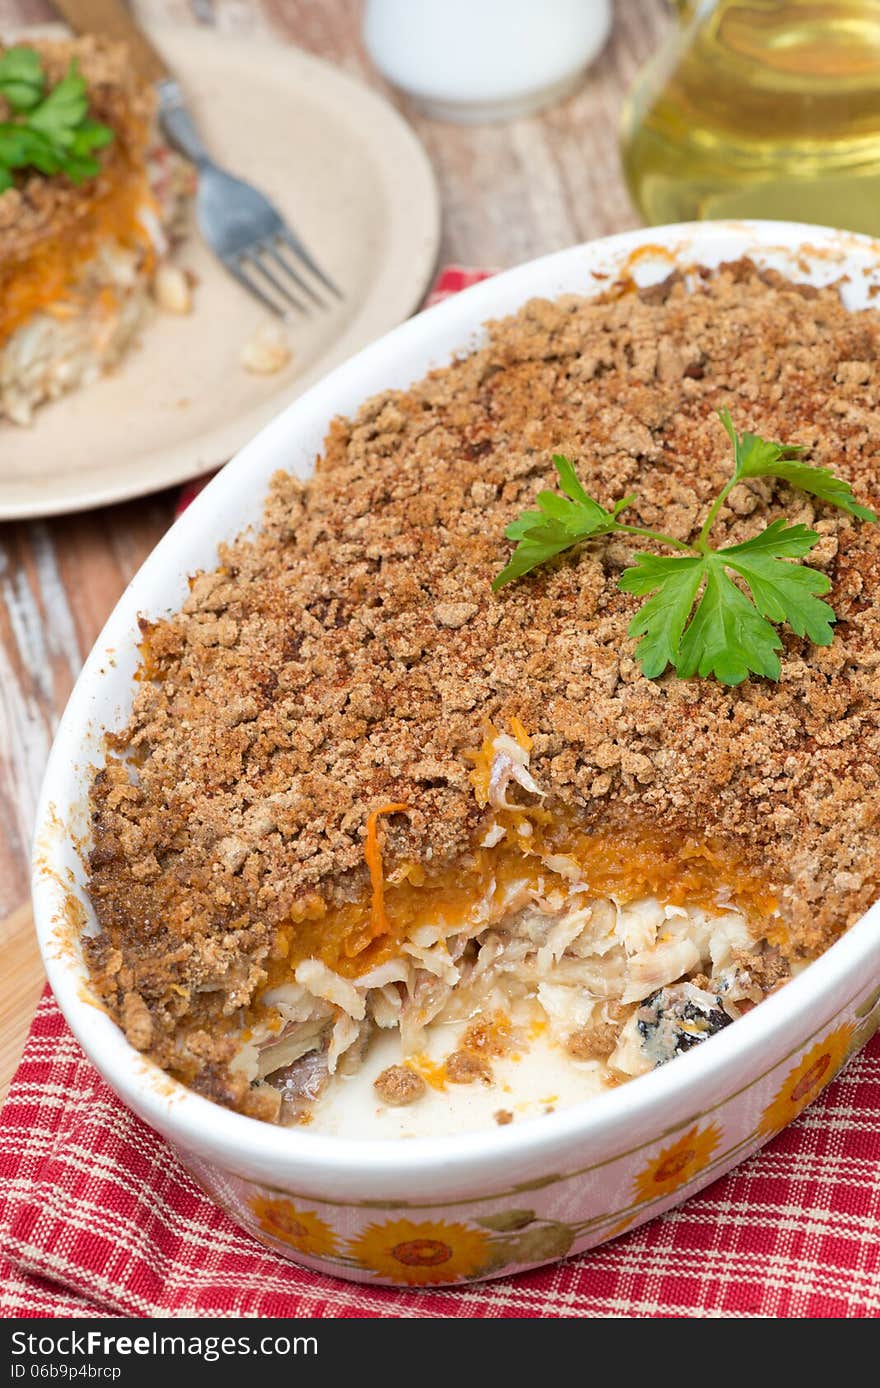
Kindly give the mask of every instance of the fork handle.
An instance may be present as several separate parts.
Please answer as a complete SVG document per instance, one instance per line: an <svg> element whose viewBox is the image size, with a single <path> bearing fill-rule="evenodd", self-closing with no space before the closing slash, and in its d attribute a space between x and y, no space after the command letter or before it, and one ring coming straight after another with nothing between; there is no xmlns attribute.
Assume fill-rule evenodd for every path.
<svg viewBox="0 0 880 1388"><path fill-rule="evenodd" d="M54 5L75 33L93 33L124 41L128 45L137 72L150 82L160 82L172 76L167 64L159 52L135 20L122 0L53 0Z"/></svg>
<svg viewBox="0 0 880 1388"><path fill-rule="evenodd" d="M140 75L156 85L159 117L163 132L171 145L198 167L209 161L209 156L186 106L182 91L164 59L134 19L122 0L52 0L75 33L97 33L124 41L132 55L135 66Z"/></svg>
<svg viewBox="0 0 880 1388"><path fill-rule="evenodd" d="M188 109L183 93L177 81L170 77L157 83L159 120L164 134L169 144L200 169L211 160Z"/></svg>

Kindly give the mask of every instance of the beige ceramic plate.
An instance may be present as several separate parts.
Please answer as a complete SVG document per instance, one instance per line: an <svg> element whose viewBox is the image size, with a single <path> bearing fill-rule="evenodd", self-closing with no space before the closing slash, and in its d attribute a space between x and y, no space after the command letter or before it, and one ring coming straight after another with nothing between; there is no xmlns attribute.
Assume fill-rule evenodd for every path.
<svg viewBox="0 0 880 1388"><path fill-rule="evenodd" d="M233 169L256 181L275 202L346 295L330 312L296 319L289 330L294 359L282 372L263 378L246 373L240 363L241 347L266 314L226 273L194 233L177 258L198 277L195 313L185 318L158 314L115 374L40 410L28 431L0 422L0 519L74 511L142 494L191 478L226 461L280 409L331 368L405 317L419 302L434 266L439 230L438 200L431 167L415 136L387 103L331 66L286 45L236 40L185 28L157 30L155 38L181 78L209 147Z"/></svg>

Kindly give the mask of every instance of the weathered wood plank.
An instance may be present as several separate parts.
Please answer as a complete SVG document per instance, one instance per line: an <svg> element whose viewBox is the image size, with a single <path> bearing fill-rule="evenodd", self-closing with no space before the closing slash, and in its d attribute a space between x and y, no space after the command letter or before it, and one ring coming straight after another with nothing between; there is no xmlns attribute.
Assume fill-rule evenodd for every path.
<svg viewBox="0 0 880 1388"><path fill-rule="evenodd" d="M0 952L3 960L4 976L14 981L14 985L0 989L0 1104L5 1099L9 1084L20 1059L29 1023L45 981L41 960L36 945L29 906L24 906L4 920L0 920Z"/></svg>

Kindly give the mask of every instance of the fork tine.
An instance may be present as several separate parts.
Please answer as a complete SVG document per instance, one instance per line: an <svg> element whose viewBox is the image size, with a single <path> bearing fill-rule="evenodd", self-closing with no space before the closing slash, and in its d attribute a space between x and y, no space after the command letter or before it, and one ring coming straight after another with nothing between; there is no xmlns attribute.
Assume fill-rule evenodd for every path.
<svg viewBox="0 0 880 1388"><path fill-rule="evenodd" d="M301 312L307 314L311 311L307 305L291 293L280 280L264 263L260 256L261 247L250 249L242 254L265 278L282 298L292 306Z"/></svg>
<svg viewBox="0 0 880 1388"><path fill-rule="evenodd" d="M279 235L299 258L336 297L340 299L344 297L342 293L332 280L322 271L299 240L285 224L280 230Z"/></svg>
<svg viewBox="0 0 880 1388"><path fill-rule="evenodd" d="M240 262L236 261L233 256L223 257L223 262L228 271L239 281L246 290L276 316L283 319L286 315L283 309L270 299L242 268Z"/></svg>
<svg viewBox="0 0 880 1388"><path fill-rule="evenodd" d="M261 251L271 256L274 260L297 285L302 291L310 297L315 304L322 308L326 309L327 305L301 275L297 271L290 261L272 241L267 239L260 246Z"/></svg>

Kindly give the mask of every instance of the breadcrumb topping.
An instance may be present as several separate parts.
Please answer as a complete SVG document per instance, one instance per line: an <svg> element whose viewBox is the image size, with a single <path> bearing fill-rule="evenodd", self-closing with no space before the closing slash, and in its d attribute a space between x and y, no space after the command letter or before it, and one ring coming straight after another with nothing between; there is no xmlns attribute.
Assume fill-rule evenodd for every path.
<svg viewBox="0 0 880 1388"><path fill-rule="evenodd" d="M493 818L474 793L474 757L488 726L529 730L529 769L544 794L542 810L608 834L634 826L723 845L766 875L790 932L792 953L813 955L862 914L878 893L880 782L880 526L860 525L784 485L757 480L736 491L720 515L718 544L742 541L779 514L821 532L809 562L829 574L838 622L833 646L817 649L786 631L781 680L725 687L711 681L643 678L626 631L637 602L616 587L635 546L628 537L585 546L493 596L489 585L510 552L503 528L554 480L552 453L564 452L602 505L636 492L631 521L688 539L729 471L729 443L714 411L726 405L737 428L806 447L808 460L834 469L868 506L880 503L880 315L843 309L836 287L816 291L744 261L640 292L624 283L598 297L531 301L515 316L489 325L487 345L403 391L388 391L332 425L312 483L275 476L261 533L225 548L216 571L196 574L182 612L143 627L145 660L132 715L94 780L91 893L104 934L89 946L96 987L139 1044L211 1096L247 1107L246 1087L224 1069L232 1049L219 1024L256 998L279 952L279 929L316 902L369 901L371 883L364 853L369 817L394 804L409 808L381 820L384 873L416 863L436 871L467 856ZM179 1044L198 1027L200 1052Z"/></svg>

